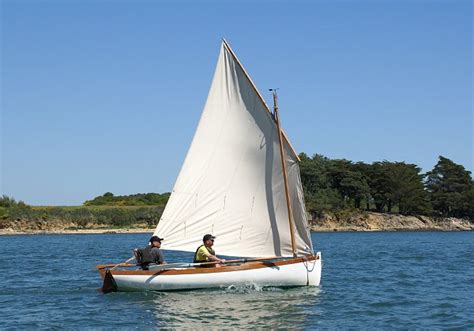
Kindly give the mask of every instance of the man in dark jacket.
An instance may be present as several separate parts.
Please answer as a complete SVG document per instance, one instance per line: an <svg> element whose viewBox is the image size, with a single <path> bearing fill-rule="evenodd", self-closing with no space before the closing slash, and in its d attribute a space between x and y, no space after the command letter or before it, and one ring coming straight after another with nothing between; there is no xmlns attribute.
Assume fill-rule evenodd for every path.
<svg viewBox="0 0 474 331"><path fill-rule="evenodd" d="M137 264L141 266L143 270L147 270L150 264L166 264L163 254L161 250L161 243L164 239L157 236L152 236L149 241L150 241L150 245L146 246L147 247L141 249L137 249L136 252Z"/></svg>

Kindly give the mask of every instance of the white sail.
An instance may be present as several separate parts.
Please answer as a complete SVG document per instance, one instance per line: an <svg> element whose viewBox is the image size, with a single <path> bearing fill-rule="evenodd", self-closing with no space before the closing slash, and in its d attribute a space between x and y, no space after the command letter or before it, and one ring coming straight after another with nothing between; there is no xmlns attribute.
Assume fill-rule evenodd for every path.
<svg viewBox="0 0 474 331"><path fill-rule="evenodd" d="M274 120L250 79L227 44L223 42L212 84L197 130L171 195L154 234L165 238L162 248L194 252L201 243L204 234L211 233L217 237L215 248L219 255L250 257L293 256L291 240L277 130ZM312 245L307 225L297 157L289 144L285 141L285 153L295 228L295 247L298 255L312 254Z"/></svg>

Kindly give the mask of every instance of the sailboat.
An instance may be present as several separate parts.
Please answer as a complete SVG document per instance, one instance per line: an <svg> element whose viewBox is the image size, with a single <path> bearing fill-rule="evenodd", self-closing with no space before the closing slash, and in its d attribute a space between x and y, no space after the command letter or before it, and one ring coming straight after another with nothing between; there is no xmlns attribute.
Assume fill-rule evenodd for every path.
<svg viewBox="0 0 474 331"><path fill-rule="evenodd" d="M280 125L277 94L273 91L273 113L227 42L223 39L216 68L208 97L192 142L167 204L153 235L165 238L163 249L192 252L202 244L202 236L207 233L217 237L218 256L236 256L240 258L216 265L212 263L173 263L152 267L148 270L142 270L130 263L97 265L103 280L103 291L180 290L236 286L282 287L297 286L316 286L320 284L321 274L321 252L314 253L308 225L298 163L299 158Z"/></svg>

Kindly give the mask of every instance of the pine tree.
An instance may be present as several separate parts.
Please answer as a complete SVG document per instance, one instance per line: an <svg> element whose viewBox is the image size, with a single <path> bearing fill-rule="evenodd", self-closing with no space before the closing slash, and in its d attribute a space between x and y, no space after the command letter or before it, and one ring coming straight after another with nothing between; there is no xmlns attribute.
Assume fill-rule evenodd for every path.
<svg viewBox="0 0 474 331"><path fill-rule="evenodd" d="M427 173L426 187L429 193L430 200L434 210L440 215L450 217L472 217L474 202L473 183L470 171L468 171L461 165L457 164L445 157L439 155L439 160L431 172Z"/></svg>
<svg viewBox="0 0 474 331"><path fill-rule="evenodd" d="M407 164L403 162L386 163L387 171L387 191L385 195L390 204L398 206L399 213L404 214L429 213L430 207L427 194L424 189L423 180L424 176L420 174L421 170L420 168L413 164Z"/></svg>

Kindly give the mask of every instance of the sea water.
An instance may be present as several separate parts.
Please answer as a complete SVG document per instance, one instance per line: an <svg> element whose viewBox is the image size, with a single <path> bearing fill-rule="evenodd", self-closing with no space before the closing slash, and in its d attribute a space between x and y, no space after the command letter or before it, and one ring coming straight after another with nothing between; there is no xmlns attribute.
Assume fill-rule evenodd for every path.
<svg viewBox="0 0 474 331"><path fill-rule="evenodd" d="M126 329L191 328L238 328L345 329L474 329L474 232L375 232L371 233L312 233L315 249L322 252L323 264L321 287L284 288L234 287L223 289L174 292L146 292L101 294L96 290L102 285L95 264L123 261L130 257L132 248L146 245L149 235L145 234L61 235L24 235L0 237L0 329L28 329L115 328ZM169 262L192 259L192 255L166 251L166 258ZM219 252L219 240L214 247Z"/></svg>

